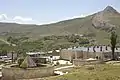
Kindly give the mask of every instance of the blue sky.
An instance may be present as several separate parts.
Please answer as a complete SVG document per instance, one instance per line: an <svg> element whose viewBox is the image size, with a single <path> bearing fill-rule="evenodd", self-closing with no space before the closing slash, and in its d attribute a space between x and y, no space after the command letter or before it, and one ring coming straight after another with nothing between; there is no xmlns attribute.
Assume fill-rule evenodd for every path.
<svg viewBox="0 0 120 80"><path fill-rule="evenodd" d="M107 6L110 5L112 6L119 11L120 11L120 0L0 0L0 21L5 22L12 22L25 23L40 24L53 22L61 20L63 20L71 18L82 17L96 12L102 10Z"/></svg>

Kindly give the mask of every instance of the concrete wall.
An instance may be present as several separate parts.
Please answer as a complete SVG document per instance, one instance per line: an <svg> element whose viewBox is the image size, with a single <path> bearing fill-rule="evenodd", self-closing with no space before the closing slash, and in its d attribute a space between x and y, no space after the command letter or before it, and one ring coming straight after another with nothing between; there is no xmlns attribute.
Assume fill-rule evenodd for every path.
<svg viewBox="0 0 120 80"><path fill-rule="evenodd" d="M39 78L53 75L54 73L54 68L53 67L39 68L31 68L27 69L15 68L8 68L4 67L2 70L3 80L12 80L25 79Z"/></svg>

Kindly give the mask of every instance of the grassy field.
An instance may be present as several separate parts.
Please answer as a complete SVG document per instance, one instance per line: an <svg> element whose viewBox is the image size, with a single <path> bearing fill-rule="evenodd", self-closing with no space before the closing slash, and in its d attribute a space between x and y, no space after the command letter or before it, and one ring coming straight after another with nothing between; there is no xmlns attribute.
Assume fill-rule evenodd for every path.
<svg viewBox="0 0 120 80"><path fill-rule="evenodd" d="M103 64L105 65L101 65L89 66L84 66L76 68L73 68L69 70L66 69L66 71L67 71L70 73L62 76L60 76L50 77L45 80L120 80L120 65L113 65Z"/></svg>

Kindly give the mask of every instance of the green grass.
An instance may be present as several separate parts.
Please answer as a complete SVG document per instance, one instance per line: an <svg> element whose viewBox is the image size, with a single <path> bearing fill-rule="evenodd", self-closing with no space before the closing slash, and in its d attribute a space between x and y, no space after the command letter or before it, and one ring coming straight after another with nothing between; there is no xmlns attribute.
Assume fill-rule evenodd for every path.
<svg viewBox="0 0 120 80"><path fill-rule="evenodd" d="M120 66L106 65L107 64L103 65L97 65L91 68L89 66L89 68L84 66L79 68L73 68L70 70L68 71L71 73L61 76L50 77L50 78L46 80L120 80Z"/></svg>

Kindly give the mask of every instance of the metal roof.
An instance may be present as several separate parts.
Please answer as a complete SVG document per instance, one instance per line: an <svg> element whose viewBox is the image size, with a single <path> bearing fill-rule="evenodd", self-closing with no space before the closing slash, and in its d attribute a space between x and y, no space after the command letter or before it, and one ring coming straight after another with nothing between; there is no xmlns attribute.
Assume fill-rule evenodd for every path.
<svg viewBox="0 0 120 80"><path fill-rule="evenodd" d="M93 49L93 47L94 47L95 51L98 52L111 52L111 50L112 52L111 47L107 47L107 51L106 48L106 46L102 46L102 51L100 50L100 46L98 47L96 47L92 46L90 47L89 48L89 52L94 52ZM83 51L87 52L88 51L88 47L80 47L76 48L73 48L75 49L69 48L68 49L68 50L72 50L75 51L73 50L78 51ZM115 52L120 52L120 48L117 48L117 51L115 47Z"/></svg>
<svg viewBox="0 0 120 80"><path fill-rule="evenodd" d="M45 52L27 52L26 54L30 55L41 54L45 54Z"/></svg>

